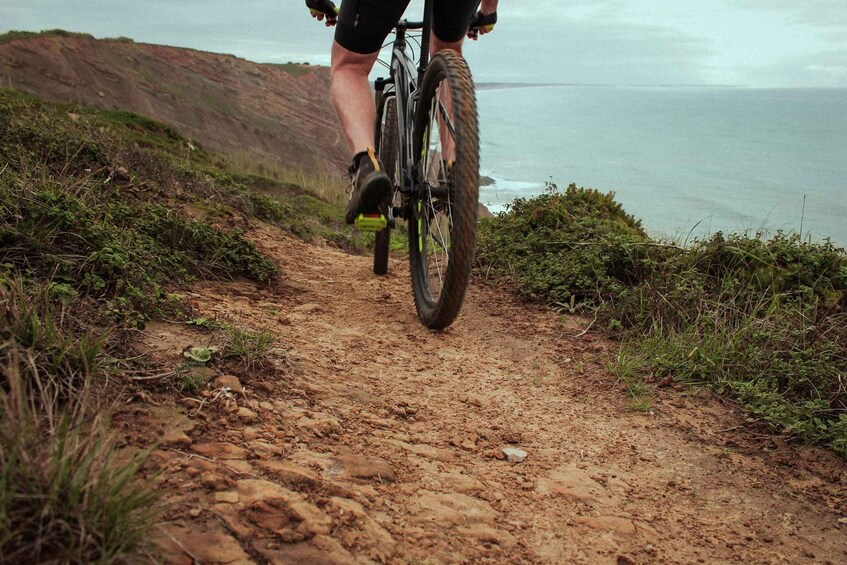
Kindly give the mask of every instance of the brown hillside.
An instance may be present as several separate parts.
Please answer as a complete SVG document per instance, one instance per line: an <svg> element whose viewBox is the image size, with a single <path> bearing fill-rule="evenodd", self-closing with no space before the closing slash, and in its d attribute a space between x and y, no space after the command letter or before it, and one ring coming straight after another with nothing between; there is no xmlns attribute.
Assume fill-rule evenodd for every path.
<svg viewBox="0 0 847 565"><path fill-rule="evenodd" d="M129 40L98 40L84 36L42 35L0 43L0 85L14 88L48 99L73 102L102 109L126 109L174 125L184 136L199 141L205 148L250 158L260 162L275 163L312 172L338 170L348 159L347 148L328 98L329 74L326 68L295 65L272 65L258 64L232 56L164 46L136 43Z"/></svg>

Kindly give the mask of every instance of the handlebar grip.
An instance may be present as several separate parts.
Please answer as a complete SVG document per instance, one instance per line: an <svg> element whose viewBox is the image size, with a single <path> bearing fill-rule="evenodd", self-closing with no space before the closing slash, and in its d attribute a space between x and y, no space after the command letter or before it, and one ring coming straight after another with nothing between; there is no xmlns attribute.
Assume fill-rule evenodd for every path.
<svg viewBox="0 0 847 565"><path fill-rule="evenodd" d="M329 20L334 20L338 17L339 9L335 3L330 0L305 0L306 6L309 8L311 15L315 16L322 15L326 16Z"/></svg>
<svg viewBox="0 0 847 565"><path fill-rule="evenodd" d="M496 11L486 15L479 11L472 19L469 28L471 31L476 30L483 29L487 31L492 31L497 23L497 13Z"/></svg>

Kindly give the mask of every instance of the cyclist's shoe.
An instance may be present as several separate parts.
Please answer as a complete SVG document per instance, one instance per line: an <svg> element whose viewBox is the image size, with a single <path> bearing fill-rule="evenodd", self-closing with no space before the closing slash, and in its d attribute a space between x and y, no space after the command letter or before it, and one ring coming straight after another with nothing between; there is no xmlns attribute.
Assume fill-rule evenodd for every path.
<svg viewBox="0 0 847 565"><path fill-rule="evenodd" d="M348 225L354 224L364 229L374 229L368 227L370 221L382 223L386 221L380 209L390 196L392 186L389 178L384 171L382 165L373 148L369 148L364 152L358 153L353 159L353 163L349 169L352 179L350 196L345 215L345 220Z"/></svg>

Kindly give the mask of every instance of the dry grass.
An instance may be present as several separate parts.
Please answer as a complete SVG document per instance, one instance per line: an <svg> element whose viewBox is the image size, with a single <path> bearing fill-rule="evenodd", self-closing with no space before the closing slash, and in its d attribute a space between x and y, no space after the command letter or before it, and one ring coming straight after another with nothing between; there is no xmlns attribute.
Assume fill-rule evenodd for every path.
<svg viewBox="0 0 847 565"><path fill-rule="evenodd" d="M42 285L35 293L26 291L22 279L0 280L0 554L2 562L111 562L137 552L143 545L157 511L152 491L135 479L141 459L118 465L114 443L108 432L108 408L103 401L108 375L102 339L76 333L64 311L50 304L48 287Z"/></svg>

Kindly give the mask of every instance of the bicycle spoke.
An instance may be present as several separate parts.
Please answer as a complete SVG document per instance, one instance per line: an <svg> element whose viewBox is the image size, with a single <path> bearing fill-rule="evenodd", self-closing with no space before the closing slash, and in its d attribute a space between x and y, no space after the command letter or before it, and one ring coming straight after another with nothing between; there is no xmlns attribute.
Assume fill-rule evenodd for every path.
<svg viewBox="0 0 847 565"><path fill-rule="evenodd" d="M426 264L427 282L434 299L437 300L443 287L445 275L449 263L451 244L451 232L453 224L449 177L447 153L454 151L455 141L455 127L450 112L452 101L448 84L445 80L438 87L430 106L425 150L422 156L426 194L427 211L424 218L424 231L426 242L423 255Z"/></svg>
<svg viewBox="0 0 847 565"><path fill-rule="evenodd" d="M455 127L451 118L448 113L446 108L442 101L439 101L439 104L438 104L441 117L447 126L447 129L453 139L455 139Z"/></svg>

